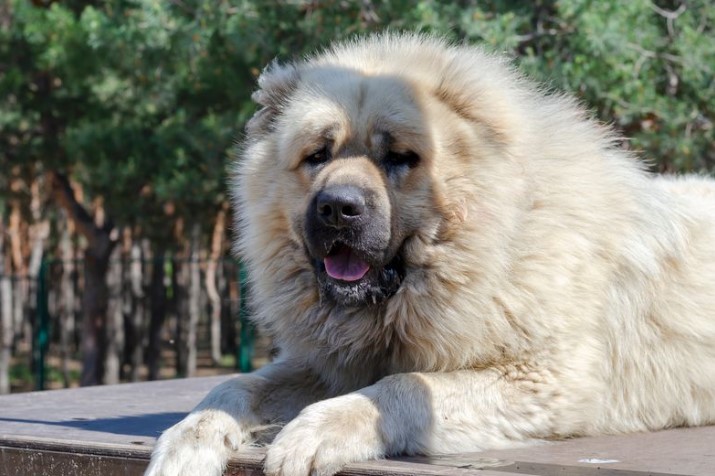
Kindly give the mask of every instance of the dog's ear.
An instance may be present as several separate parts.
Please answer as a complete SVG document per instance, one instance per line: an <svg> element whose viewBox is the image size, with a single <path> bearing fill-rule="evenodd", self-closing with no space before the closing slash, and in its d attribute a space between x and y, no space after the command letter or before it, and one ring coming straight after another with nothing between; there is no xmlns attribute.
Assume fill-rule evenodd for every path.
<svg viewBox="0 0 715 476"><path fill-rule="evenodd" d="M260 134L271 131L273 120L281 111L297 84L299 75L297 70L293 64L282 65L275 61L265 68L258 79L258 90L253 93L252 98L261 107L248 122L246 129L249 135Z"/></svg>

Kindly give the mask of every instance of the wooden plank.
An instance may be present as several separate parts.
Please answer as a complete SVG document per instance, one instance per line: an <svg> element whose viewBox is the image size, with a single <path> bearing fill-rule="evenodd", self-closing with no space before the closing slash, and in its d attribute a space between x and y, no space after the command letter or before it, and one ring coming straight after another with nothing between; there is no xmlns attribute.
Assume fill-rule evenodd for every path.
<svg viewBox="0 0 715 476"><path fill-rule="evenodd" d="M11 440L0 440L0 474L5 475L79 476L92 475L140 475L146 467L150 454L150 448L97 443L80 441L59 441L52 439L18 437ZM504 472L479 471L474 468L462 468L407 461L372 461L351 465L339 474L343 476L433 476L437 475L454 476L508 476L516 473ZM257 448L244 449L229 465L224 476L263 476L262 466L265 450Z"/></svg>
<svg viewBox="0 0 715 476"><path fill-rule="evenodd" d="M610 470L635 471L651 474L665 473L670 474L683 474L695 476L715 476L715 425L695 428L680 428L648 433L579 438L532 447L504 450L495 450L472 454L471 456L486 457L515 461L566 466L589 467L601 466ZM599 461L613 461L609 463L599 463ZM461 455L467 458L471 455Z"/></svg>
<svg viewBox="0 0 715 476"><path fill-rule="evenodd" d="M152 446L162 431L182 419L205 395L209 390L231 376L125 384L112 386L101 386L16 394L0 397L0 439L9 436L41 436L46 439L81 441L136 446L143 445Z"/></svg>
<svg viewBox="0 0 715 476"><path fill-rule="evenodd" d="M214 377L17 394L0 397L0 475L141 475L147 464L153 444L162 431L179 420L213 387L231 376ZM715 426L679 429L644 434L575 439L524 448L428 457L400 458L349 465L341 474L347 476L435 476L510 476L519 475L546 476L663 476L667 475L712 476L715 472ZM260 476L264 450L249 448L239 454L230 464L226 476Z"/></svg>
<svg viewBox="0 0 715 476"><path fill-rule="evenodd" d="M0 446L0 474L10 476L22 476L26 475L45 476L126 476L141 475L146 468L148 455L143 455L139 458L133 457L126 453L115 455L113 450L84 452L79 448L59 450L33 445L22 447L11 441L12 446L6 446L4 441Z"/></svg>

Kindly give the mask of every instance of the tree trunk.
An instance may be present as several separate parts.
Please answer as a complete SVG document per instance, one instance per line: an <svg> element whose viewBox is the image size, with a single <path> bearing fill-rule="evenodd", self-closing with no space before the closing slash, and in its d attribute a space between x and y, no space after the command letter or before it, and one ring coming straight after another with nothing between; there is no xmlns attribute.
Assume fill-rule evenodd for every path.
<svg viewBox="0 0 715 476"><path fill-rule="evenodd" d="M6 272L14 274L17 279L11 285L13 288L13 325L16 334L29 339L31 335L31 331L29 328L29 321L25 319L26 311L26 304L29 300L29 288L30 286L26 262L23 256L22 244L27 242L26 230L27 226L23 221L19 202L14 201L11 206L11 211L9 221L8 233L10 242L9 246L12 266L12 272L9 266L6 268Z"/></svg>
<svg viewBox="0 0 715 476"><path fill-rule="evenodd" d="M5 227L0 216L0 394L6 394L11 392L9 372L12 354L12 347L14 338L12 296L12 287L9 273L10 271L9 261L6 256L5 247Z"/></svg>
<svg viewBox="0 0 715 476"><path fill-rule="evenodd" d="M192 377L196 375L197 363L198 341L197 337L201 306L201 284L200 261L200 229L197 223L192 228L190 246L190 283L188 301L188 309L189 313L188 317L187 348L187 377Z"/></svg>
<svg viewBox="0 0 715 476"><path fill-rule="evenodd" d="M222 329L222 339L221 344L222 354L236 355L236 318L238 314L233 312L231 283L234 279L235 273L233 273L234 263L225 259L219 268L219 293L222 299L221 325Z"/></svg>
<svg viewBox="0 0 715 476"><path fill-rule="evenodd" d="M186 250L189 246L185 246L185 251L181 256L173 257L172 262L172 280L173 298L171 308L172 319L174 323L175 333L174 346L175 350L176 370L178 377L187 377L188 371L188 354L187 350L188 332L188 323L184 316L188 316L188 292L190 276L188 262L189 253Z"/></svg>
<svg viewBox="0 0 715 476"><path fill-rule="evenodd" d="M122 255L120 247L115 247L109 261L109 269L107 275L108 300L107 305L107 335L106 339L107 345L105 359L105 372L103 383L108 384L116 384L120 382L120 369L122 361L122 353L124 341L123 301L122 285L123 279L123 264Z"/></svg>
<svg viewBox="0 0 715 476"><path fill-rule="evenodd" d="M33 222L29 227L29 240L30 256L28 269L31 286L31 299L29 300L33 326L32 338L33 354L33 371L36 377L36 388L40 390L45 389L46 368L45 363L46 353L49 342L49 293L47 285L47 269L41 274L40 272L45 255L45 244L50 234L50 225L49 220L43 218L41 190L41 178L37 178L31 185L31 213Z"/></svg>
<svg viewBox="0 0 715 476"><path fill-rule="evenodd" d="M229 320L232 331L233 340L231 342L231 350L236 358L235 362L235 366L238 370L239 366L240 334L241 325L240 318L241 301L240 282L239 273L240 269L237 262L233 261L229 268L230 278L227 283L229 300Z"/></svg>
<svg viewBox="0 0 715 476"><path fill-rule="evenodd" d="M101 384L104 378L105 370L105 360L107 349L107 323L108 289L106 279L108 264L108 257L94 255L88 248L85 252L85 274L83 298L83 313L81 349L83 364L80 385L87 386Z"/></svg>
<svg viewBox="0 0 715 476"><path fill-rule="evenodd" d="M148 342L147 354L148 380L156 380L159 376L159 370L162 344L161 339L161 332L166 317L167 305L165 281L165 250L159 249L154 252L152 261L151 282L149 287L150 303L150 318Z"/></svg>
<svg viewBox="0 0 715 476"><path fill-rule="evenodd" d="M60 241L60 256L62 263L62 274L60 280L60 285L61 305L59 309L59 328L60 347L61 369L64 388L69 387L70 381L69 369L70 347L71 338L74 329L75 295L74 280L76 272L76 268L74 248L71 237L70 223L65 218L63 225Z"/></svg>
<svg viewBox="0 0 715 476"><path fill-rule="evenodd" d="M223 243L225 230L226 216L226 208L224 207L218 212L213 232L210 254L207 266L206 275L205 279L207 292L210 304L210 327L211 349L211 357L214 365L219 364L221 357L221 327L222 305L221 298L218 288L218 279L217 272L223 252Z"/></svg>
<svg viewBox="0 0 715 476"><path fill-rule="evenodd" d="M88 241L84 254L85 272L84 277L82 339L81 347L83 363L82 373L80 384L84 386L100 384L104 377L104 369L107 347L107 321L108 289L106 280L110 256L117 240L113 233L114 228L110 220L106 219L101 209L97 220L93 219L83 205L79 203L67 178L58 172L51 172L49 176L54 199L66 212L75 225L76 230Z"/></svg>
<svg viewBox="0 0 715 476"><path fill-rule="evenodd" d="M145 318L146 312L144 260L142 249L139 242L135 240L130 243L129 257L130 261L129 268L129 298L130 310L127 318L126 349L126 359L130 367L129 378L132 382L139 381L139 373L143 358L143 343L145 331Z"/></svg>

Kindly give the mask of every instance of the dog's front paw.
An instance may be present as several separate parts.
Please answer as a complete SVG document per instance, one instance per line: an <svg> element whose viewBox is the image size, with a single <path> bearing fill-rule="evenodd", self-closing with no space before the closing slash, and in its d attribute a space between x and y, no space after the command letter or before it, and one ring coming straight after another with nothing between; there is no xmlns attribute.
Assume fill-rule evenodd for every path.
<svg viewBox="0 0 715 476"><path fill-rule="evenodd" d="M149 465L144 476L185 476L194 475L221 476L229 458L241 445L249 442L250 433L242 428L234 418L224 411L213 409L205 409L190 414L183 420L164 432L157 442Z"/></svg>
<svg viewBox="0 0 715 476"><path fill-rule="evenodd" d="M379 414L370 400L366 396L352 394L327 400L308 406L295 419L285 426L268 449L265 462L265 471L268 476L327 476L335 474L347 463L377 458L384 456L385 448L378 427Z"/></svg>

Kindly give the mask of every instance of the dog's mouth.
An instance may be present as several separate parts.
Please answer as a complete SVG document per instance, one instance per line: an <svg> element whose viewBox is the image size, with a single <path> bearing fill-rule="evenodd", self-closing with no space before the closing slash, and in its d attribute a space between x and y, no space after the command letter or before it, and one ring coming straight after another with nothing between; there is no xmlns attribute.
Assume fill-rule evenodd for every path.
<svg viewBox="0 0 715 476"><path fill-rule="evenodd" d="M333 279L348 282L354 282L360 280L370 271L371 267L367 261L360 257L357 252L345 244L337 243L323 260L325 270L328 276Z"/></svg>
<svg viewBox="0 0 715 476"><path fill-rule="evenodd" d="M402 248L384 265L377 264L358 250L342 242L335 242L323 258L313 260L317 279L322 295L340 305L351 306L377 305L394 295L397 291L405 277L405 268L402 256Z"/></svg>

